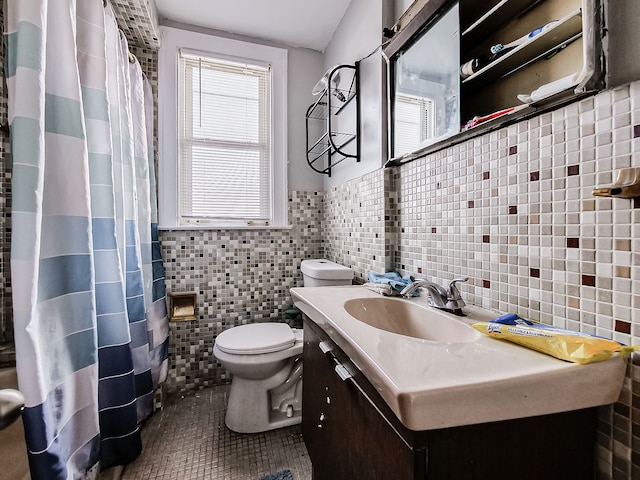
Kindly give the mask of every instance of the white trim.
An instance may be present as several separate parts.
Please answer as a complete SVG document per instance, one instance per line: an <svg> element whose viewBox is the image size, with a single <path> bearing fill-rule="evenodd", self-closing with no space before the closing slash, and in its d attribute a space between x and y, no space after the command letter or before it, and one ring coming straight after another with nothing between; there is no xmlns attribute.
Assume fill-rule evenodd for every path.
<svg viewBox="0 0 640 480"><path fill-rule="evenodd" d="M218 224L216 227L204 225L184 225L172 227L158 227L158 231L202 231L215 229L220 230L289 230L293 228L293 225L285 225L280 227L257 225L259 226L242 225L244 226L233 225L225 226Z"/></svg>
<svg viewBox="0 0 640 480"><path fill-rule="evenodd" d="M270 228L288 227L287 196L287 50L278 48L162 26L161 31L161 46L158 57L158 123L159 145L158 183L159 193L159 229L192 229L190 225L180 225L178 210L178 163L177 138L178 100L177 95L178 73L178 48L207 52L211 55L229 56L271 64L272 68L273 140L272 146L273 150L272 175L273 183L273 210ZM246 225L213 223L209 226L198 225L197 229L246 228L262 228Z"/></svg>

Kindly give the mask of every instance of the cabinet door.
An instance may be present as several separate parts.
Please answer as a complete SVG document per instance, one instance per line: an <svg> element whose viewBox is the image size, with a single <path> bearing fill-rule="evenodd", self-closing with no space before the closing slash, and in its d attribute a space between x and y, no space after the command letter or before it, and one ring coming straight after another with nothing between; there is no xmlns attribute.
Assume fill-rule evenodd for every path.
<svg viewBox="0 0 640 480"><path fill-rule="evenodd" d="M340 423L343 419L338 418L342 413L340 407L336 408L336 399L333 391L335 382L334 363L320 348L320 339L305 323L304 334L303 363L304 367L303 394L302 425L303 437L312 462L314 473L314 480L321 480L325 478L344 478L341 472L345 469L342 465L344 458L339 456L340 448L340 439L338 435L340 428Z"/></svg>
<svg viewBox="0 0 640 480"><path fill-rule="evenodd" d="M576 479L593 480L595 469L594 446L596 442L596 408L475 425L448 428L429 432L429 443L428 480L511 480Z"/></svg>
<svg viewBox="0 0 640 480"><path fill-rule="evenodd" d="M323 353L319 346L321 339L305 321L305 342L303 355L305 372L303 387L303 436L313 464L314 480L342 480L386 478L407 479L424 478L424 452L415 452L403 441L380 413L378 408L363 394L352 380L343 381L335 371L335 365L346 360L343 353L333 346L331 352ZM355 379L361 383L365 379Z"/></svg>

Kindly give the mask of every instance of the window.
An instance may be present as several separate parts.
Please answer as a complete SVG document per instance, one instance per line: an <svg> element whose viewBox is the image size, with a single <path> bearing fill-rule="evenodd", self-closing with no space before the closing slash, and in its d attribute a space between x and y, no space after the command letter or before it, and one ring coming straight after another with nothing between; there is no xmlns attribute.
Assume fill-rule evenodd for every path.
<svg viewBox="0 0 640 480"><path fill-rule="evenodd" d="M179 189L180 217L187 221L209 218L270 222L271 217L270 166L271 162L270 133L270 90L271 78L269 66L250 65L190 54L181 50L179 55L181 84L179 102L179 160L180 180Z"/></svg>
<svg viewBox="0 0 640 480"><path fill-rule="evenodd" d="M287 227L286 152L286 50L163 27L163 40L159 61L159 106L161 154L159 165L160 195L160 227L221 228Z"/></svg>
<svg viewBox="0 0 640 480"><path fill-rule="evenodd" d="M429 98L412 95L397 93L395 99L395 120L396 124L395 137L394 155L400 155L412 152L416 150L428 139L434 138L435 134L434 124L435 110L435 105L433 100Z"/></svg>

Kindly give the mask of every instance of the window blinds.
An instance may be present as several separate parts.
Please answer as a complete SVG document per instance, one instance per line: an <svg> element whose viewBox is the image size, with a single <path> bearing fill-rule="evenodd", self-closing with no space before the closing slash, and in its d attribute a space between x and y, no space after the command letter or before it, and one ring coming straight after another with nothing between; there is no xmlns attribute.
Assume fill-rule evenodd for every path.
<svg viewBox="0 0 640 480"><path fill-rule="evenodd" d="M434 103L432 99L403 94L397 94L395 101L395 132L394 155L400 155L414 151L420 147L421 143L426 140L434 137Z"/></svg>
<svg viewBox="0 0 640 480"><path fill-rule="evenodd" d="M213 58L181 51L179 56L181 85L178 108L179 116L179 192L180 214L184 222L212 219L236 221L269 221L271 216L271 72L268 66L252 65Z"/></svg>

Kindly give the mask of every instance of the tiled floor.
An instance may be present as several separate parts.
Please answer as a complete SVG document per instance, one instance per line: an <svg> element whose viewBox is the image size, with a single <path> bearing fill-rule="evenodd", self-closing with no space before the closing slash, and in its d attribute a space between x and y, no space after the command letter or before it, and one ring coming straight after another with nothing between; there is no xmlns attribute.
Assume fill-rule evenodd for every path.
<svg viewBox="0 0 640 480"><path fill-rule="evenodd" d="M172 480L258 480L264 475L288 469L292 472L294 480L311 480L311 463L302 439L300 425L258 434L237 434L227 429L224 424L224 416L229 386L222 386L199 391L191 395L169 400L164 410L157 412L144 424L142 432L143 452L137 460L125 468L122 480L149 480L153 479Z"/></svg>

